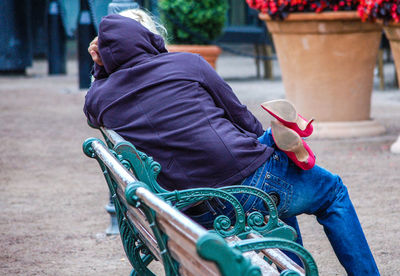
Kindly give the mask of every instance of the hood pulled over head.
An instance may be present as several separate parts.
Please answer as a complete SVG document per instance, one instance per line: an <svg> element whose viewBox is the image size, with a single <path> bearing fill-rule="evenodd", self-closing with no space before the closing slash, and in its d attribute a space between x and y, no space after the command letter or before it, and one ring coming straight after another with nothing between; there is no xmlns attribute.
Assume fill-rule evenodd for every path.
<svg viewBox="0 0 400 276"><path fill-rule="evenodd" d="M106 72L110 74L120 69L123 69L131 67L155 55L167 52L163 38L160 36L151 32L145 27L135 20L127 17L116 14L112 14L103 18L99 26L98 43L99 53L104 65Z"/></svg>

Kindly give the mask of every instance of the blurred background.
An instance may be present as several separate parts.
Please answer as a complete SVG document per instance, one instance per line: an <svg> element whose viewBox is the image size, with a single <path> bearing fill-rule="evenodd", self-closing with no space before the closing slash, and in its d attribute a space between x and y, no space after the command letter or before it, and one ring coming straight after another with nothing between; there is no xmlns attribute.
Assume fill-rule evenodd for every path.
<svg viewBox="0 0 400 276"><path fill-rule="evenodd" d="M82 110L86 91L89 87L92 62L87 50L90 41L96 36L98 24L112 3L144 7L159 17L156 0L131 1L124 0L1 0L0 11L0 234L0 275L128 275L132 268L126 258L118 235L107 235L110 225L108 189L96 162L85 157L80 147L87 137L101 137L99 132L88 127ZM400 133L400 96L393 57L388 42L383 33L374 70L371 116L386 129L381 135L339 139L310 139L309 142L317 156L318 164L340 175L346 184L382 275L396 275L400 273L400 252L398 247L400 196L400 155L391 154L390 148ZM217 72L228 82L240 99L267 128L271 119L260 107L261 102L285 97L282 76L271 37L264 22L258 19L258 12L250 8L244 0L229 0L222 33L212 42L223 49L216 65ZM316 259L321 275L345 275L321 227L312 216L303 215L299 217L305 247ZM162 275L157 263L154 268L158 275Z"/></svg>

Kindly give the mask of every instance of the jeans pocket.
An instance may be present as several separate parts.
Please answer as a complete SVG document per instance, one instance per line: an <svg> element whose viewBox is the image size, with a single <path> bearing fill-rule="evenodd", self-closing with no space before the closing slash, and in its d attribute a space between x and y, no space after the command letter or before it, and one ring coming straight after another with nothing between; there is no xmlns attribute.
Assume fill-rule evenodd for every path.
<svg viewBox="0 0 400 276"><path fill-rule="evenodd" d="M288 212L292 200L293 192L293 186L280 178L268 172L265 177L265 180L263 184L262 190L269 194L273 197L275 202L278 203L277 207L279 216L283 215ZM260 210L266 209L263 205Z"/></svg>

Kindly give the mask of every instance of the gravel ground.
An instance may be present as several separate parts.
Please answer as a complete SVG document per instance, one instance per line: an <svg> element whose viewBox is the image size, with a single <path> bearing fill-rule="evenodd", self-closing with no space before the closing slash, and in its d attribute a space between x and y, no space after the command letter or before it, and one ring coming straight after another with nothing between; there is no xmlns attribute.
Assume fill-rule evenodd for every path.
<svg viewBox="0 0 400 276"><path fill-rule="evenodd" d="M89 137L100 137L98 132L89 128L82 112L85 91L77 89L77 63L72 60L68 62L68 76L46 76L46 63L38 60L28 71L27 76L0 76L0 83L0 234L0 275L129 275L130 266L125 256L118 236L106 236L104 232L110 220L104 209L108 199L107 187L96 162L85 157L81 149L82 142ZM338 140L308 140L318 158L318 164L342 176L351 196L382 275L400 275L399 223L400 195L400 156L389 153L389 147L400 133L400 94L398 90L390 89L385 91L375 90L373 94L372 116L387 128L387 133L381 136ZM252 60L223 56L218 65L218 71L227 80L239 97L267 127L270 118L258 107L260 102L270 99L284 97L283 88L277 69L273 81L258 80L254 78L255 72ZM330 246L321 227L312 216L303 215L299 217L305 245L316 259L321 275L345 275ZM157 275L161 275L159 264L155 263L153 267ZM390 72L394 71L392 65L386 68Z"/></svg>

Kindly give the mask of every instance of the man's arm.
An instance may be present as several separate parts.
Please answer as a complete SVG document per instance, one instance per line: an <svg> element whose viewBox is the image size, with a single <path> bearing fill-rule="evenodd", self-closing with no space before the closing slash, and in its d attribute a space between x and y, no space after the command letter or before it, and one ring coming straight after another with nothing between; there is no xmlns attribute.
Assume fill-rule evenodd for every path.
<svg viewBox="0 0 400 276"><path fill-rule="evenodd" d="M264 132L261 124L255 116L248 110L246 106L241 103L230 87L216 72L203 58L200 58L199 68L201 75L201 84L212 96L217 106L224 109L229 120L247 132L252 133L257 137L261 136Z"/></svg>

